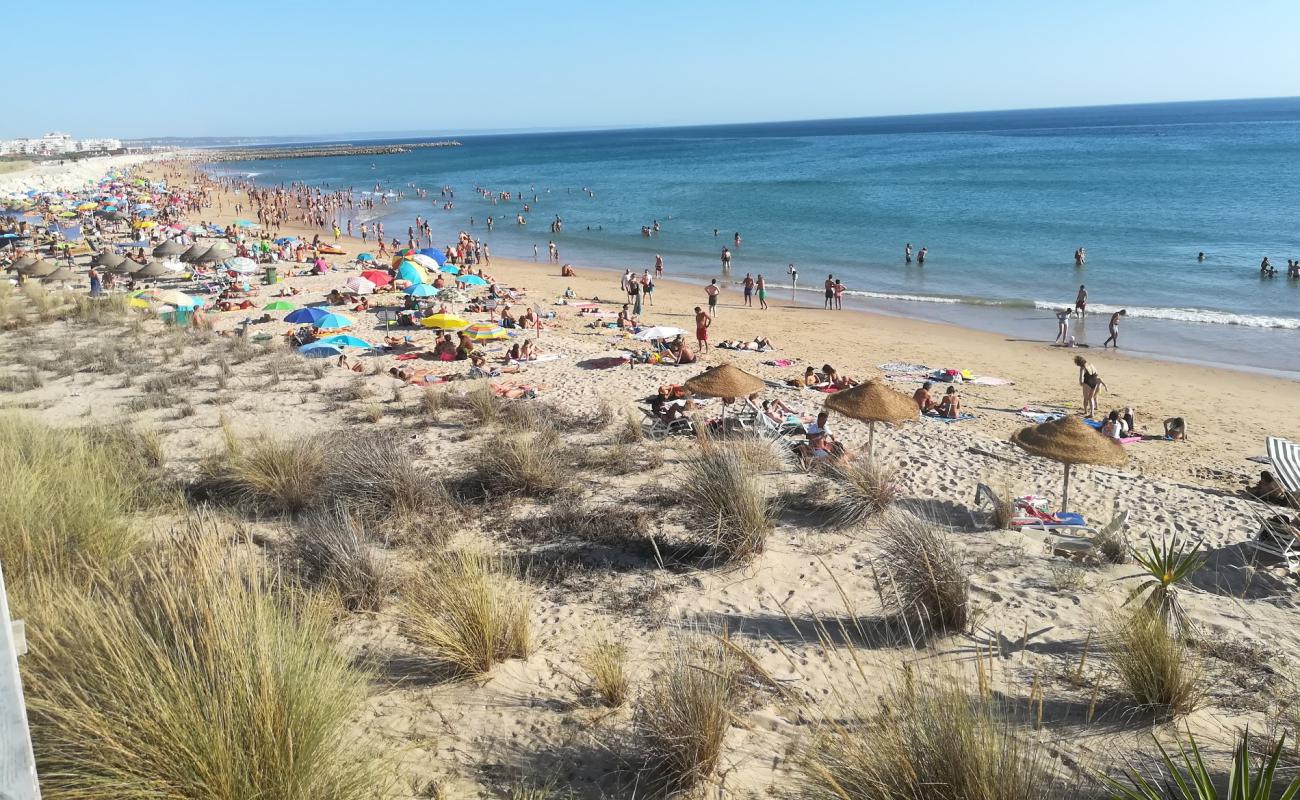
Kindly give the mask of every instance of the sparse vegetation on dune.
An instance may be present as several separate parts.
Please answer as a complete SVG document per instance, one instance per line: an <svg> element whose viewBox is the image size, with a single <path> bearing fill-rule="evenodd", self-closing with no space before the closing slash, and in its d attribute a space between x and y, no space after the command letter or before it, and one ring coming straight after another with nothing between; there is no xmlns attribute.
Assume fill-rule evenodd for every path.
<svg viewBox="0 0 1300 800"><path fill-rule="evenodd" d="M954 677L909 672L878 701L853 698L844 709L826 710L814 725L814 734L799 756L800 787L810 800L917 800L922 797L943 800L1050 800L1066 796L1066 782L1048 758L1046 750L1017 726L1011 708L984 695L967 695L965 682Z"/></svg>
<svg viewBox="0 0 1300 800"><path fill-rule="evenodd" d="M1106 631L1106 646L1120 684L1136 710L1160 719L1184 716L1199 707L1204 700L1203 673L1196 657L1189 646L1171 633L1161 618L1152 610L1141 608L1131 614L1116 614L1111 620Z"/></svg>
<svg viewBox="0 0 1300 800"><path fill-rule="evenodd" d="M698 790L716 777L723 755L724 743L743 682L744 665L736 653L719 642L689 638L677 643L663 668L642 691L636 705L634 723L644 762L644 783L665 795Z"/></svg>
<svg viewBox="0 0 1300 800"><path fill-rule="evenodd" d="M426 510L446 496L437 481L415 465L409 448L397 446L392 436L370 434L366 436L313 436L282 440L263 437L228 441L225 451L204 462L196 489L204 496L266 514L294 514L326 502L338 504L368 527L389 519Z"/></svg>
<svg viewBox="0 0 1300 800"><path fill-rule="evenodd" d="M687 528L711 550L713 560L723 563L746 559L763 552L778 511L777 504L753 470L750 461L742 450L725 443L715 443L691 456L686 462L680 491L683 508L689 513Z"/></svg>
<svg viewBox="0 0 1300 800"><path fill-rule="evenodd" d="M352 610L378 610L393 586L388 569L372 550L366 533L354 519L339 507L309 512L298 521L291 550L291 557L299 572L309 585L327 588L337 595L345 608Z"/></svg>
<svg viewBox="0 0 1300 800"><path fill-rule="evenodd" d="M580 657L579 663L587 675L590 690L604 705L615 708L624 705L629 699L631 688L627 667L628 654L626 645L611 638L606 637L597 639L590 643Z"/></svg>
<svg viewBox="0 0 1300 800"><path fill-rule="evenodd" d="M495 664L508 659L527 657L532 647L531 611L532 601L530 588L513 575L514 570L498 557L471 551L457 551L438 555L427 567L403 582L404 609L401 628L411 640L430 650L434 656L457 671L469 674L486 673Z"/></svg>
<svg viewBox="0 0 1300 800"><path fill-rule="evenodd" d="M831 481L830 497L825 503L833 522L841 526L850 527L860 525L890 507L899 498L900 490L892 473L874 461L846 463L832 468L830 475Z"/></svg>
<svg viewBox="0 0 1300 800"><path fill-rule="evenodd" d="M138 547L142 536L129 516L130 512L168 499L157 469L161 453L155 437L139 435L127 429L92 429L85 432L55 428L9 414L0 415L0 505L0 560L11 580L28 573L63 576L90 567L107 567L121 562Z"/></svg>
<svg viewBox="0 0 1300 800"><path fill-rule="evenodd" d="M902 511L897 511L882 518L881 530L877 538L880 550L881 578L891 584L882 593L887 603L892 604L897 613L919 620L931 629L939 631L964 630L970 619L969 577L960 555L943 530L933 523Z"/></svg>
<svg viewBox="0 0 1300 800"><path fill-rule="evenodd" d="M364 696L365 678L335 645L324 609L297 596L271 592L271 579L255 561L232 554L219 542L189 534L137 559L111 576L99 573L94 593L51 581L32 586L22 597L32 646L23 663L29 716L45 797L144 800L167 797L213 800L362 800L385 795L387 771L358 746L349 726Z"/></svg>
<svg viewBox="0 0 1300 800"><path fill-rule="evenodd" d="M535 433L507 433L499 435L477 452L468 465L463 485L468 492L483 497L506 495L518 495L532 497L549 497L570 486L573 477L562 459L563 447L560 437L552 429Z"/></svg>

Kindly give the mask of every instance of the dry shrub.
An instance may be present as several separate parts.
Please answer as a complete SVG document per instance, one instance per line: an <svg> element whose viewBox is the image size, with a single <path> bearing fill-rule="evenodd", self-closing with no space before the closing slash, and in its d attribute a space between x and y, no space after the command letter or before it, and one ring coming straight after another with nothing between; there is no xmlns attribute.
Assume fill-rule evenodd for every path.
<svg viewBox="0 0 1300 800"><path fill-rule="evenodd" d="M427 387L422 390L420 397L420 408L422 412L434 420L438 419L447 404L447 395L446 390Z"/></svg>
<svg viewBox="0 0 1300 800"><path fill-rule="evenodd" d="M620 506L594 506L581 503L558 504L541 514L528 516L515 521L511 534L536 543L552 541L578 541L582 542L623 541L638 539L649 535L655 516L647 510Z"/></svg>
<svg viewBox="0 0 1300 800"><path fill-rule="evenodd" d="M30 573L65 574L89 566L109 566L120 562L140 544L140 534L127 515L165 499L155 459L157 438L138 435L127 429L92 429L82 432L54 428L16 416L0 415L0 542L0 560L11 580Z"/></svg>
<svg viewBox="0 0 1300 800"><path fill-rule="evenodd" d="M527 585L515 577L512 565L497 557L469 550L441 554L432 561L428 569L405 582L403 632L414 642L429 649L444 663L465 674L485 674L495 663L514 658L526 658L531 648L531 593Z"/></svg>
<svg viewBox="0 0 1300 800"><path fill-rule="evenodd" d="M395 434L360 437L341 435L283 440L264 438L228 442L226 451L204 463L198 488L210 498L253 509L264 514L294 514L327 501L337 503L368 527L394 517L425 511L445 496L435 480L415 465L409 446L396 438Z"/></svg>
<svg viewBox="0 0 1300 800"><path fill-rule="evenodd" d="M140 557L123 573L98 576L96 591L46 581L21 598L32 646L23 662L28 712L45 795L52 798L95 797L147 800L163 797L233 800L256 797L271 800L360 800L384 794L387 769L357 750L351 726L365 697L366 677L353 668L345 651L337 646L323 608L271 590L272 579L258 561L229 555L222 542L192 536Z"/></svg>
<svg viewBox="0 0 1300 800"><path fill-rule="evenodd" d="M447 399L450 405L455 408L467 411L473 422L483 424L488 424L496 422L500 415L503 401L493 394L489 383L484 382L467 392L456 394L448 394Z"/></svg>
<svg viewBox="0 0 1300 800"><path fill-rule="evenodd" d="M579 664L587 674L589 688L600 700L604 705L614 708L622 706L628 701L630 693L630 679L627 673L627 646L611 638L601 638L592 642L579 658Z"/></svg>
<svg viewBox="0 0 1300 800"><path fill-rule="evenodd" d="M1190 647L1171 633L1162 619L1147 609L1140 609L1130 615L1116 613L1106 629L1106 648L1121 685L1138 710L1160 719L1174 718L1193 712L1203 701L1202 673L1199 663Z"/></svg>
<svg viewBox="0 0 1300 800"><path fill-rule="evenodd" d="M1123 564L1129 562L1130 544L1123 525L1112 531L1099 531L1093 539L1094 552L1098 560L1111 564Z"/></svg>
<svg viewBox="0 0 1300 800"><path fill-rule="evenodd" d="M21 371L13 371L0 376L0 391L18 393L29 391L44 386L44 379L39 369L35 367L29 367Z"/></svg>
<svg viewBox="0 0 1300 800"><path fill-rule="evenodd" d="M308 585L331 589L348 610L378 610L391 589L391 580L385 564L372 550L364 529L341 508L310 512L299 520L292 544L292 555L299 572Z"/></svg>
<svg viewBox="0 0 1300 800"><path fill-rule="evenodd" d="M372 423L377 423L382 420L384 413L383 407L376 403L368 403L363 412L363 416Z"/></svg>
<svg viewBox="0 0 1300 800"><path fill-rule="evenodd" d="M934 630L949 631L965 629L970 617L969 576L961 558L943 530L934 523L901 511L894 511L884 517L878 540L884 574L882 578L892 584L882 590L887 602L893 605L896 612L919 620Z"/></svg>
<svg viewBox="0 0 1300 800"><path fill-rule="evenodd" d="M644 431L642 427L642 414L629 410L624 413L621 418L621 423L618 428L616 441L627 444L641 441L644 437Z"/></svg>
<svg viewBox="0 0 1300 800"><path fill-rule="evenodd" d="M716 443L687 458L680 490L682 505L689 514L688 529L709 548L713 560L724 563L749 558L762 552L778 511L776 502L767 492L752 468L744 450L727 443Z"/></svg>
<svg viewBox="0 0 1300 800"><path fill-rule="evenodd" d="M834 524L847 527L861 525L873 516L887 509L898 499L900 492L893 473L872 461L845 463L832 467L830 475L832 483L830 494L825 506Z"/></svg>
<svg viewBox="0 0 1300 800"><path fill-rule="evenodd" d="M288 440L256 438L239 442L238 446L205 461L201 466L201 475L198 485L203 495L214 500L248 509L260 514L295 514L309 507L319 495L326 456L324 442L321 438L308 437Z"/></svg>
<svg viewBox="0 0 1300 800"><path fill-rule="evenodd" d="M742 690L744 665L734 651L719 642L687 640L677 644L663 670L652 679L639 698L634 715L634 725L645 760L647 777L652 788L668 794L698 790L716 775L735 704Z"/></svg>
<svg viewBox="0 0 1300 800"><path fill-rule="evenodd" d="M1066 782L1054 767L1042 746L1018 730L1009 708L985 696L968 696L963 681L936 675L917 676L910 671L878 701L854 698L841 713L824 713L814 727L815 734L798 758L800 786L809 800L917 800L924 797L939 800L1049 800L1066 796Z"/></svg>
<svg viewBox="0 0 1300 800"><path fill-rule="evenodd" d="M512 433L499 435L475 455L467 474L466 483L470 490L483 496L518 495L533 497L551 497L571 485L572 475L562 457L563 449L559 436L552 430L533 433Z"/></svg>

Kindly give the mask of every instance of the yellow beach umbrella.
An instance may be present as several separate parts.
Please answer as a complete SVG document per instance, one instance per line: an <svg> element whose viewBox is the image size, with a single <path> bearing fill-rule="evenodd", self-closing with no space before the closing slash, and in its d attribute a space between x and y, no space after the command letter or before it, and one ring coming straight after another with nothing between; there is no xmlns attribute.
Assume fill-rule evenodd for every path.
<svg viewBox="0 0 1300 800"><path fill-rule="evenodd" d="M445 330L459 331L470 326L470 321L453 314L435 314L421 319L421 323L424 327Z"/></svg>
<svg viewBox="0 0 1300 800"><path fill-rule="evenodd" d="M134 228L151 228L156 226L158 224L154 221L150 220L139 220L134 223Z"/></svg>

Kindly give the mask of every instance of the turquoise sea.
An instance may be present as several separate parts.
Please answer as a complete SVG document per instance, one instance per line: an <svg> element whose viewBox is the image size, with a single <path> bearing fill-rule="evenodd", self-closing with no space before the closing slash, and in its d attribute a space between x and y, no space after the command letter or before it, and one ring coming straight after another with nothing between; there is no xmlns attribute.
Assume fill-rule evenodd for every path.
<svg viewBox="0 0 1300 800"><path fill-rule="evenodd" d="M388 235L402 238L417 214L430 219L441 241L464 229L488 243L494 255L527 258L554 239L564 260L579 267L648 268L661 253L669 278L704 278L719 274L722 246L733 249L732 280L757 272L795 296L819 305L819 295L789 288L787 264L797 264L800 290L818 290L827 273L843 279L855 304L874 310L983 328L1018 338L1051 340L1056 330L1051 308L1072 304L1080 283L1088 286L1091 313L1075 335L1099 347L1110 311L1127 308L1123 344L1135 352L1242 368L1273 370L1300 378L1300 281L1286 279L1286 259L1300 259L1300 98L1292 98L613 131L460 136L461 147L416 150L396 155L222 163L214 172L243 173L266 185L294 182L407 195L358 218L384 218ZM925 267L903 262L907 242L929 249ZM490 203L475 188L523 194L523 201ZM1261 278L1258 266L1266 255L1278 269L1278 278ZM454 189L454 209L442 210L441 187ZM1080 246L1088 251L1085 267L1075 267L1072 254ZM646 239L640 230L658 220L660 234ZM558 215L565 227L553 235L549 225ZM416 199L412 186L429 190L429 199ZM514 222L527 202L526 226ZM497 218L490 234L483 221Z"/></svg>

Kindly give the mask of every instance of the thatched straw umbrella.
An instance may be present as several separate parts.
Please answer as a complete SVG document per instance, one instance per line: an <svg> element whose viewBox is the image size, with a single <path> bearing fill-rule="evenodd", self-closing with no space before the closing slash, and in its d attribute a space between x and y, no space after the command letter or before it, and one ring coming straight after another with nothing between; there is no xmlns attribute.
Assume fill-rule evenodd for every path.
<svg viewBox="0 0 1300 800"><path fill-rule="evenodd" d="M142 268L129 274L136 278L141 278L148 279L161 277L169 273L159 262L151 262Z"/></svg>
<svg viewBox="0 0 1300 800"><path fill-rule="evenodd" d="M210 245L198 243L192 245L180 255L179 260L186 263L193 263L209 249Z"/></svg>
<svg viewBox="0 0 1300 800"><path fill-rule="evenodd" d="M853 387L833 393L824 403L826 409L838 412L854 419L869 423L868 461L873 460L874 440L874 430L876 422L896 424L916 419L920 410L912 399L892 389L879 380L868 380Z"/></svg>
<svg viewBox="0 0 1300 800"><path fill-rule="evenodd" d="M64 282L74 280L76 275L65 267L59 267L49 274L41 276L40 281L50 283L57 282Z"/></svg>
<svg viewBox="0 0 1300 800"><path fill-rule="evenodd" d="M111 252L100 254L96 261L97 265L111 271L121 266L127 259L123 256Z"/></svg>
<svg viewBox="0 0 1300 800"><path fill-rule="evenodd" d="M46 259L42 259L28 267L23 272L26 276L31 277L42 278L51 274L59 269L59 265L55 262Z"/></svg>
<svg viewBox="0 0 1300 800"><path fill-rule="evenodd" d="M1033 455L1060 462L1064 465L1064 477L1062 499L1062 512L1068 510L1068 495L1071 467L1076 464L1086 464L1108 466L1121 466L1127 462L1127 455L1122 446L1117 442L1084 423L1077 417L1067 416L1019 430L1011 437L1011 441Z"/></svg>
<svg viewBox="0 0 1300 800"><path fill-rule="evenodd" d="M20 273L25 274L25 270L39 261L39 257L30 254L24 256L13 263L9 268Z"/></svg>
<svg viewBox="0 0 1300 800"><path fill-rule="evenodd" d="M169 239L153 249L152 253L155 258L168 258L180 255L188 249L174 239Z"/></svg>
<svg viewBox="0 0 1300 800"><path fill-rule="evenodd" d="M735 398L745 397L764 388L763 380L730 364L722 364L699 374L687 380L683 385L686 390L697 396L704 397ZM726 431L726 407L724 403L722 415L722 430Z"/></svg>

